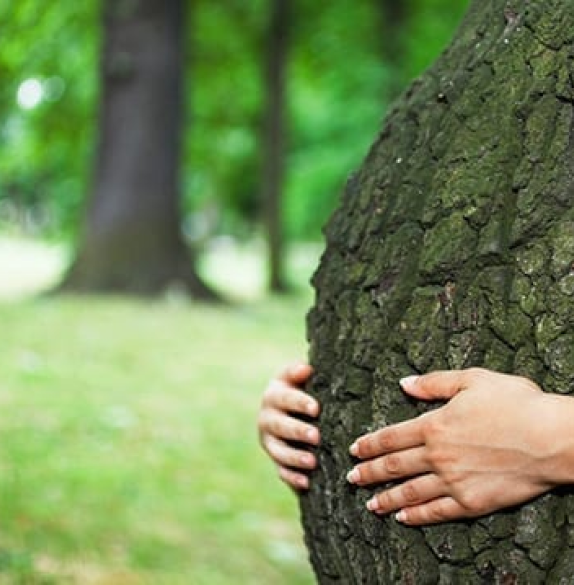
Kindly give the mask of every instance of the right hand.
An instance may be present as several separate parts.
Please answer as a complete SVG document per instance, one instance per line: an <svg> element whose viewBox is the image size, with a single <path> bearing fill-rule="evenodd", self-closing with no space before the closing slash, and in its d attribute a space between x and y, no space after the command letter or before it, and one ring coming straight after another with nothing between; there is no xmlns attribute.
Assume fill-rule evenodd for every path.
<svg viewBox="0 0 574 585"><path fill-rule="evenodd" d="M384 489L367 503L368 508L378 514L398 513L397 520L409 525L424 525L476 517L521 504L563 483L573 482L574 442L572 436L572 421L574 417L574 401L571 397L545 393L533 381L519 376L504 374L479 368L461 370L441 371L419 376L410 376L400 381L404 391L414 398L433 401L448 400L444 405L416 418L383 428L359 438L351 447L351 453L362 460L347 477L353 484L364 486L384 485ZM385 485L390 481L399 483L390 487Z"/></svg>
<svg viewBox="0 0 574 585"><path fill-rule="evenodd" d="M318 427L296 418L298 414L307 417L316 418L319 414L320 407L317 401L301 389L312 373L312 369L308 364L299 363L285 369L280 376L270 381L263 395L258 418L259 439L263 448L277 466L279 475L283 481L296 490L307 489L309 484L308 472L317 466L316 456L303 448L295 446L292 441L306 445L314 446L319 444L320 438Z"/></svg>

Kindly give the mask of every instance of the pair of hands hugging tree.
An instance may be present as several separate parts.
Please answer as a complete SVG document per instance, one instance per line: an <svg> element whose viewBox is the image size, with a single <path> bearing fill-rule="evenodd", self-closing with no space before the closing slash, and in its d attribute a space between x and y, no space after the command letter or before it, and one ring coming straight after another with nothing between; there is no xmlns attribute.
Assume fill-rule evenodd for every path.
<svg viewBox="0 0 574 585"><path fill-rule="evenodd" d="M365 504L374 514L394 514L397 520L407 525L424 525L480 516L527 501L560 485L574 483L574 398L546 393L530 379L476 368L462 370L441 371L400 379L401 390L419 400L447 400L444 405L419 417L386 427L354 439L348 450L359 462L347 473L347 480L355 485L375 487L393 480L393 487L377 491ZM263 396L257 422L261 445L275 464L282 480L296 490L308 489L317 460L312 453L292 443L315 446L321 441L319 427L298 417L302 414L308 420L318 420L321 405L302 389L312 373L312 368L302 362L287 368L268 384Z"/></svg>

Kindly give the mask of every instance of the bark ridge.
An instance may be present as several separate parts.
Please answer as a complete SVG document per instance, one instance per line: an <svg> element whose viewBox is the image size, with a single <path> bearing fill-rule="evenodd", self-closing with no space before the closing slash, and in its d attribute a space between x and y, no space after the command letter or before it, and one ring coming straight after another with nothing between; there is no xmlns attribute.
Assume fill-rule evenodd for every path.
<svg viewBox="0 0 574 585"><path fill-rule="evenodd" d="M574 500L569 492L548 495L519 508L473 521L421 529L402 527L392 519L378 519L363 507L372 491L348 486L344 476L353 464L347 448L358 434L420 414L425 407L403 397L397 382L403 376L439 369L479 366L531 376L547 391L568 393L574 390L574 193L574 87L572 71L574 56L574 4L570 2L480 0L473 2L452 43L434 66L411 85L389 114L361 169L349 179L339 207L326 228L327 246L314 280L316 302L308 317L310 357L316 373L309 389L322 401L320 467L308 495L301 498L302 516L313 566L320 583L429 583L569 583L574 573Z"/></svg>

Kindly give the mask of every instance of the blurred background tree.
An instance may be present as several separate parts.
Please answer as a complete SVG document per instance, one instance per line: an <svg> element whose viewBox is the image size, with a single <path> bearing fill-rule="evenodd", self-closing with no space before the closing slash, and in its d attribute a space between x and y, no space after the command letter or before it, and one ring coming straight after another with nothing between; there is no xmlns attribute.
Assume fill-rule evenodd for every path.
<svg viewBox="0 0 574 585"><path fill-rule="evenodd" d="M409 0L405 2L335 0L325 5L299 0L290 3L290 50L286 53L284 95L278 106L284 121L285 143L278 151L280 162L270 163L270 149L262 131L269 94L269 36L273 4L270 0L211 2L199 0L190 5L184 29L190 49L185 62L186 108L189 115L181 126L183 144L180 170L181 231L187 243L201 249L221 237L237 242L253 242L266 238L264 203L264 178L269 164L283 164L284 173L278 173L275 189L276 263L292 242L320 240L321 227L334 206L345 177L359 165L389 103L409 79L418 74L440 52L466 6L467 0ZM0 230L16 225L30 234L68 241L72 249L79 242L97 143L97 102L102 93L98 83L99 51L104 48L101 23L102 2L92 0L76 5L57 3L41 8L35 0L23 0L17 3L0 2L4 36L0 59L0 73L4 82L0 90ZM286 278L277 267L276 284L283 285Z"/></svg>
<svg viewBox="0 0 574 585"><path fill-rule="evenodd" d="M268 242L269 274L269 289L274 292L285 292L287 288L283 266L284 252L282 209L283 186L285 171L285 143L287 139L285 129L286 92L285 90L292 24L291 0L271 0L266 34L264 66L265 102L263 109L263 129L261 143L262 170L261 175L261 197L262 217L266 230L266 237Z"/></svg>
<svg viewBox="0 0 574 585"><path fill-rule="evenodd" d="M103 292L113 291L141 294L158 294L175 284L196 298L209 299L216 297L199 277L181 234L180 183L180 163L181 137L185 122L183 83L185 67L186 0L139 0L139 2L104 0L102 56L100 60L100 99L97 143L90 199L78 251L62 285L65 290Z"/></svg>

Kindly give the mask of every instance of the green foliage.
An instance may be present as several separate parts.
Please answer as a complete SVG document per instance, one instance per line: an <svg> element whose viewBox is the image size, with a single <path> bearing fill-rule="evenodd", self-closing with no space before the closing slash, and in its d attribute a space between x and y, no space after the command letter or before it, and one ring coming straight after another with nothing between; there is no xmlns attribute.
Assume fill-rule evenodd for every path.
<svg viewBox="0 0 574 585"><path fill-rule="evenodd" d="M405 35L406 47L409 57L405 62L407 78L412 78L418 75L431 64L438 55L446 46L453 34L469 4L469 0L410 0L412 15Z"/></svg>
<svg viewBox="0 0 574 585"><path fill-rule="evenodd" d="M190 21L190 67L188 74L190 131L186 133L185 198L188 212L215 213L213 228L223 231L236 231L241 228L241 219L256 219L258 204L258 156L259 113L262 105L261 64L262 37L265 25L265 2L259 0L247 3L236 1L223 4L206 1L198 3Z"/></svg>
<svg viewBox="0 0 574 585"><path fill-rule="evenodd" d="M0 16L5 31L0 59L0 74L4 82L0 88L1 135L0 146L0 202L9 200L34 212L38 218L50 215L51 225L61 227L77 220L79 207L86 194L86 181L94 139L94 118L98 35L96 2L70 3L54 3L41 7L32 0L24 0L15 4L5 3ZM37 107L28 109L20 108L15 98L22 83L32 78L41 84L45 96Z"/></svg>
<svg viewBox="0 0 574 585"><path fill-rule="evenodd" d="M385 61L386 26L380 2L358 3L351 0L338 0L325 4L302 0L293 3L292 43L288 88L290 125L286 184L285 219L288 234L294 238L315 237L337 200L347 175L358 167L379 126L388 101L388 86L403 84L427 66L446 43L467 4L466 0L410 0L407 5L399 70ZM60 232L77 230L82 206L87 196L96 136L100 2L53 3L41 8L32 0L0 4L0 20L3 24L3 46L0 55L0 139L0 222L8 209L2 202L11 201L43 220L42 227ZM190 229L195 236L223 233L250 235L258 222L261 108L264 101L262 78L264 42L269 5L262 0L247 3L234 0L222 4L203 0L196 2L189 18L189 56L187 60L188 120L185 128L182 182L185 210L191 218ZM15 101L19 86L28 78L40 81L46 94L37 107L23 110Z"/></svg>
<svg viewBox="0 0 574 585"><path fill-rule="evenodd" d="M384 106L382 98L385 66L378 52L376 29L377 14L373 4L340 1L319 6L315 3L301 7L301 16L297 22L290 81L292 130L286 193L286 218L289 235L300 237L318 236L318 230L333 208L346 176L357 167L376 131Z"/></svg>

